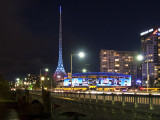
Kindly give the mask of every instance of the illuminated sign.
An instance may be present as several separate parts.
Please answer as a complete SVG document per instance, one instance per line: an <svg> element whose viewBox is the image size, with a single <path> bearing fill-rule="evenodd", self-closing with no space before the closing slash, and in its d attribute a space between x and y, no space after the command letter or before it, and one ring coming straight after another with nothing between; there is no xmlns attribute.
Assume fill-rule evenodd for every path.
<svg viewBox="0 0 160 120"><path fill-rule="evenodd" d="M129 77L124 77L122 78L120 77L116 78L72 78L72 85L75 86L131 86L131 76L127 76ZM69 79L64 79L64 86L71 86L71 80Z"/></svg>
<svg viewBox="0 0 160 120"><path fill-rule="evenodd" d="M159 33L160 32L160 28L158 28Z"/></svg>
<svg viewBox="0 0 160 120"><path fill-rule="evenodd" d="M152 29L145 31L140 34L141 36L149 33L153 31L153 27Z"/></svg>
<svg viewBox="0 0 160 120"><path fill-rule="evenodd" d="M155 30L153 34L156 34L157 32L157 30Z"/></svg>

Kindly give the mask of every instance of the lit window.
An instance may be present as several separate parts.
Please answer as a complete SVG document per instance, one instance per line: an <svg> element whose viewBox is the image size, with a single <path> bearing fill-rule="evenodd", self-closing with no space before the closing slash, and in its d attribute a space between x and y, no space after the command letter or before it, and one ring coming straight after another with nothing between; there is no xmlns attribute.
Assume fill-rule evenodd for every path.
<svg viewBox="0 0 160 120"><path fill-rule="evenodd" d="M119 61L119 59L115 59L115 61Z"/></svg>
<svg viewBox="0 0 160 120"><path fill-rule="evenodd" d="M103 54L106 54L106 52L103 52Z"/></svg>
<svg viewBox="0 0 160 120"><path fill-rule="evenodd" d="M125 64L126 67L128 67L128 64Z"/></svg>
<svg viewBox="0 0 160 120"><path fill-rule="evenodd" d="M104 62L108 60L102 60Z"/></svg>
<svg viewBox="0 0 160 120"><path fill-rule="evenodd" d="M125 61L128 61L128 59L125 59Z"/></svg>
<svg viewBox="0 0 160 120"><path fill-rule="evenodd" d="M119 64L115 64L116 67L119 67Z"/></svg>
<svg viewBox="0 0 160 120"><path fill-rule="evenodd" d="M106 67L106 65L102 65L102 67Z"/></svg>

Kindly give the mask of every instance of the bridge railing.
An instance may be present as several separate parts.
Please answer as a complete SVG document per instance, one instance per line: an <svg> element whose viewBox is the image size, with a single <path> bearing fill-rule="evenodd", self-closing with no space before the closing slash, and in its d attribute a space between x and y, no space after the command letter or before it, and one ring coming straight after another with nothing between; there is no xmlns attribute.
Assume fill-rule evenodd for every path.
<svg viewBox="0 0 160 120"><path fill-rule="evenodd" d="M54 96L62 97L66 98L65 97L77 100L86 101L97 102L108 103L113 105L120 104L123 106L131 105L135 107L136 108L142 106L144 107L145 106L150 109L157 108L159 108L160 106L160 94L153 94L143 93L145 94L139 93L77 93L61 92L52 92L51 94Z"/></svg>

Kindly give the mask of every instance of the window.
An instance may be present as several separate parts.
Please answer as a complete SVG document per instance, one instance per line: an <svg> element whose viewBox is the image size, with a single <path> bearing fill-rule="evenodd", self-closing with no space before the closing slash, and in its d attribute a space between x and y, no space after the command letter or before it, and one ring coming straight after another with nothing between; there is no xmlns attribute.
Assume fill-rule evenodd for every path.
<svg viewBox="0 0 160 120"><path fill-rule="evenodd" d="M128 64L125 64L126 67L128 67Z"/></svg>
<svg viewBox="0 0 160 120"><path fill-rule="evenodd" d="M115 61L119 61L119 59L115 59Z"/></svg>
<svg viewBox="0 0 160 120"><path fill-rule="evenodd" d="M119 67L119 64L115 64L116 67Z"/></svg>

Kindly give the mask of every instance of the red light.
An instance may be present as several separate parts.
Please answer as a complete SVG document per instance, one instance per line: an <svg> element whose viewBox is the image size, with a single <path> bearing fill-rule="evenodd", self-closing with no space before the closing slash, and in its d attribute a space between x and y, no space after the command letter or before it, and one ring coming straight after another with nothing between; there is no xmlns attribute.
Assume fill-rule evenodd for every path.
<svg viewBox="0 0 160 120"><path fill-rule="evenodd" d="M144 87L139 87L140 90L144 89L142 88Z"/></svg>
<svg viewBox="0 0 160 120"><path fill-rule="evenodd" d="M47 73L44 74L47 75Z"/></svg>

